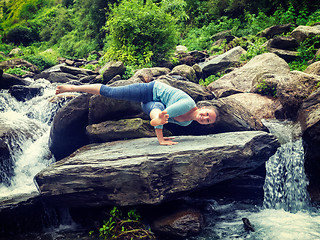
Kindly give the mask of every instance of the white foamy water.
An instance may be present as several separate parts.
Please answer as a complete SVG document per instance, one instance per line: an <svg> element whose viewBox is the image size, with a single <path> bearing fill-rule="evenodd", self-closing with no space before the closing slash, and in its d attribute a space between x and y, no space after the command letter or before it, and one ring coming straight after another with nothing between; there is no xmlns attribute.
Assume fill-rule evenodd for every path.
<svg viewBox="0 0 320 240"><path fill-rule="evenodd" d="M282 209L264 209L257 213L252 214L248 216L250 220L254 225L256 231L252 233L245 239L252 239L275 240L320 240L320 215L318 211L310 212L306 212L300 211L295 213L291 213Z"/></svg>
<svg viewBox="0 0 320 240"><path fill-rule="evenodd" d="M37 85L41 84L44 88L44 94L28 101L22 102L16 101L8 92L3 90L0 94L0 123L6 130L8 135L5 141L9 147L13 165L13 176L8 175L10 179L6 182L0 183L0 198L5 198L20 194L29 193L37 191L36 187L33 181L34 176L43 169L54 161L48 147L48 142L50 130L50 125L58 104L52 104L49 100L54 94L54 86L52 86L45 81L37 81Z"/></svg>

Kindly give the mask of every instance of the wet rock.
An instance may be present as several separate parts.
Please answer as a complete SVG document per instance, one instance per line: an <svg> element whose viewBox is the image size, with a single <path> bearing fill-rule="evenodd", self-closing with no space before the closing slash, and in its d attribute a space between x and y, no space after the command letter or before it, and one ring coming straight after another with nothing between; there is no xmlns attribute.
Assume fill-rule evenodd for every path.
<svg viewBox="0 0 320 240"><path fill-rule="evenodd" d="M30 140L35 140L35 132L41 127L26 117L25 119L16 119L14 115L10 115L6 114L0 112L0 182L8 186L10 182L10 178L14 175L14 159L13 155L18 153L22 150L17 142L25 141Z"/></svg>
<svg viewBox="0 0 320 240"><path fill-rule="evenodd" d="M10 74L4 73L3 73L0 79L0 89L8 89L13 86L16 85L22 85L27 86L31 84L31 82L23 79L19 77Z"/></svg>
<svg viewBox="0 0 320 240"><path fill-rule="evenodd" d="M88 94L83 94L70 101L69 103L60 109L56 114L53 120L52 126L50 130L49 148L57 160L61 159L67 156L73 152L77 149L89 143L88 139L85 133L85 129L88 124L89 98L92 96Z"/></svg>
<svg viewBox="0 0 320 240"><path fill-rule="evenodd" d="M152 224L152 231L160 235L164 235L164 236L173 238L176 237L187 237L199 234L204 227L204 217L201 212L194 209L186 209L188 210L183 210L172 213L164 217L154 220Z"/></svg>
<svg viewBox="0 0 320 240"><path fill-rule="evenodd" d="M308 190L313 201L320 203L320 174L319 176L320 168L320 151L319 149L320 143L320 90L319 88L311 94L308 98L304 100L301 106L299 113L299 118L303 133L302 137L306 144L304 146L306 154L305 157L305 169L309 182Z"/></svg>
<svg viewBox="0 0 320 240"><path fill-rule="evenodd" d="M9 93L19 101L24 101L32 99L34 97L43 95L44 88L40 86L27 86L19 85L15 85L11 87L10 86Z"/></svg>

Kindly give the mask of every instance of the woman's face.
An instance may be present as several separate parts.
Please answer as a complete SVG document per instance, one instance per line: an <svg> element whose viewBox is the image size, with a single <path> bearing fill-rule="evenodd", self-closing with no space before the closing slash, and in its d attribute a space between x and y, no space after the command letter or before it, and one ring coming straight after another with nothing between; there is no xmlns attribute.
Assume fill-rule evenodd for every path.
<svg viewBox="0 0 320 240"><path fill-rule="evenodd" d="M216 120L216 115L215 111L209 108L203 107L199 109L196 117L196 121L201 124L211 124L215 122Z"/></svg>

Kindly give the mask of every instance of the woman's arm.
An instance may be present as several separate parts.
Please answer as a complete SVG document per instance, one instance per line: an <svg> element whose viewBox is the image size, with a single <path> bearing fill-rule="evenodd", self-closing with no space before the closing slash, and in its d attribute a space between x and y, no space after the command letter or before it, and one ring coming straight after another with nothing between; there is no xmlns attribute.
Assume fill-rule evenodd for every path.
<svg viewBox="0 0 320 240"><path fill-rule="evenodd" d="M176 142L170 141L175 138L171 137L173 138L163 137L163 130L161 129L156 128L155 130L156 134L157 137L160 145L174 145L179 143L177 142Z"/></svg>

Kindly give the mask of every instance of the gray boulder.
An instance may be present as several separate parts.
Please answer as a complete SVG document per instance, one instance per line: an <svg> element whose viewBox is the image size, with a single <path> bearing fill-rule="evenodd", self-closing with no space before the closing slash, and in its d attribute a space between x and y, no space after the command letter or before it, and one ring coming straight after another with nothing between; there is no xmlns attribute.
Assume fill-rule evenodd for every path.
<svg viewBox="0 0 320 240"><path fill-rule="evenodd" d="M173 68L171 72L168 74L173 75L179 75L186 78L189 81L194 83L198 83L198 82L195 70L191 67L187 65L183 64L184 65L179 65Z"/></svg>
<svg viewBox="0 0 320 240"><path fill-rule="evenodd" d="M38 73L40 72L38 68L38 67L23 59L17 58L15 59L13 59L5 61L0 62L0 69L6 70L10 68L18 68L25 67L29 69L30 69L31 72Z"/></svg>
<svg viewBox="0 0 320 240"><path fill-rule="evenodd" d="M132 76L130 80L136 80L144 82L149 82L162 75L165 75L169 73L170 71L171 70L165 67L154 67L152 68L143 68L139 70Z"/></svg>
<svg viewBox="0 0 320 240"><path fill-rule="evenodd" d="M319 75L320 77L320 61L316 61L318 62L315 62L310 65L306 68L304 72L308 74L312 74Z"/></svg>
<svg viewBox="0 0 320 240"><path fill-rule="evenodd" d="M107 142L119 140L139 138L146 137L156 137L154 129L150 124L149 121L138 118L134 118L132 119L124 119L116 121L108 121L102 122L98 124L93 124L86 127L86 131L88 136L91 143Z"/></svg>
<svg viewBox="0 0 320 240"><path fill-rule="evenodd" d="M246 52L242 47L238 46L220 55L216 56L212 59L208 61L199 63L200 68L201 67L205 77L215 74L219 72L224 71L231 67L236 65L240 60L241 55L245 53Z"/></svg>
<svg viewBox="0 0 320 240"><path fill-rule="evenodd" d="M99 73L103 75L103 84L104 84L108 83L111 79L117 75L122 75L125 71L125 67L123 63L119 61L117 62L109 62L104 65L100 70Z"/></svg>
<svg viewBox="0 0 320 240"><path fill-rule="evenodd" d="M291 34L291 36L297 40L300 43L311 37L318 35L320 35L320 29L314 26L299 26L293 30Z"/></svg>
<svg viewBox="0 0 320 240"><path fill-rule="evenodd" d="M46 79L50 81L52 83L66 83L73 80L79 80L79 78L71 74L62 72L50 72L47 78Z"/></svg>
<svg viewBox="0 0 320 240"><path fill-rule="evenodd" d="M165 83L171 86L179 89L185 92L195 100L195 101L210 100L214 98L214 95L203 86L195 83L182 80L178 80L174 78L175 77L168 75L164 75L166 76L160 76L157 80L161 82Z"/></svg>
<svg viewBox="0 0 320 240"><path fill-rule="evenodd" d="M78 150L68 157L47 167L35 176L35 181L41 194L45 201L64 206L94 206L113 205L124 206L144 204L157 204L184 196L189 193L251 171L262 165L276 150L280 146L274 135L259 131L250 131L248 132L236 132L202 136L188 136L178 137L178 145L164 147L158 144L156 139L145 138L107 143L88 145Z"/></svg>
<svg viewBox="0 0 320 240"><path fill-rule="evenodd" d="M284 24L282 25L278 25L272 26L266 29L262 32L260 33L260 37L270 38L275 36L277 35L281 35L281 34L289 32L292 26L291 24Z"/></svg>
<svg viewBox="0 0 320 240"><path fill-rule="evenodd" d="M23 79L19 77L9 74L5 73L1 73L3 74L0 74L0 89L8 89L12 86L17 85L22 85L27 86L31 84L31 82Z"/></svg>
<svg viewBox="0 0 320 240"><path fill-rule="evenodd" d="M227 97L224 99L229 99L235 101L246 109L254 116L258 119L267 119L271 118L272 119L276 118L277 114L278 111L281 110L282 106L279 100L273 97L265 96L259 94L253 93L241 93L237 94L234 94Z"/></svg>
<svg viewBox="0 0 320 240"><path fill-rule="evenodd" d="M81 68L68 66L61 66L60 69L62 72L71 74L76 76L79 75L93 75L98 74L93 71L88 69Z"/></svg>
<svg viewBox="0 0 320 240"><path fill-rule="evenodd" d="M280 81L277 87L277 96L281 103L284 109L284 113L286 117L294 120L296 119L299 109L304 99L308 98L317 85L320 81L320 76L309 74L304 73L299 71L292 71L287 77L286 81Z"/></svg>
<svg viewBox="0 0 320 240"><path fill-rule="evenodd" d="M208 89L214 92L217 97L224 97L228 96L232 94L243 92L249 92L254 84L255 80L261 78L262 75L269 74L279 74L284 75L289 73L290 69L286 61L279 57L275 54L271 53L265 53L255 57L242 67L234 70L208 85Z"/></svg>
<svg viewBox="0 0 320 240"><path fill-rule="evenodd" d="M291 37L289 37L279 36L269 40L267 43L267 49L272 48L287 50L291 50L296 49L299 45L299 44L295 38Z"/></svg>

